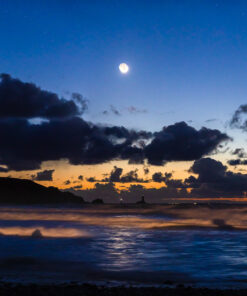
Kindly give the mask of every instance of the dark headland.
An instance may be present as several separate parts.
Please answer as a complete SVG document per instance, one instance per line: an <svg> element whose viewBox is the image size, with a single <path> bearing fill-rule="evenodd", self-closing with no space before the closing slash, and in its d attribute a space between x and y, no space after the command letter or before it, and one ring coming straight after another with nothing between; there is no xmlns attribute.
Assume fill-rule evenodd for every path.
<svg viewBox="0 0 247 296"><path fill-rule="evenodd" d="M63 192L58 189L54 187L46 187L36 183L30 180L20 179L14 178L0 177L0 204L17 204L21 205L30 204L83 204L84 202L83 198L77 196L72 193L68 192Z"/></svg>

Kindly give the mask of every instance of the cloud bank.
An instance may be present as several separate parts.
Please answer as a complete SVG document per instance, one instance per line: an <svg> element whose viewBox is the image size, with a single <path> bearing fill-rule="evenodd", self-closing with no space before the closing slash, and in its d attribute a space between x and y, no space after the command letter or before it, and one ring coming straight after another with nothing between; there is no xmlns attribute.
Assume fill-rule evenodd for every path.
<svg viewBox="0 0 247 296"><path fill-rule="evenodd" d="M191 175L184 180L180 179L174 179L171 173L164 173L158 172L153 174L151 181L164 184L164 186L160 188L147 188L141 184L131 184L129 188L125 188L122 190L117 190L115 184L121 181L121 177L122 173L121 168L114 167L109 177L105 179L101 180L96 183L94 188L76 191L73 192L80 195L87 200L90 201L96 198L101 198L105 200L105 202L118 202L123 199L126 202L132 203L140 200L141 196L145 196L146 200L151 203L158 203L176 198L200 199L201 198L241 198L246 196L247 188L247 174L235 173L229 170L222 163L211 158L202 158L194 162L190 169ZM131 183L139 183L137 175L137 180ZM95 178L93 182L97 182Z"/></svg>
<svg viewBox="0 0 247 296"><path fill-rule="evenodd" d="M86 107L86 103L81 95L73 94L70 100L59 98L56 94L43 90L31 83L25 83L6 74L2 74L0 82L0 136L1 140L0 151L0 165L6 165L8 170L31 170L40 169L42 162L52 160L68 159L71 164L99 164L115 160L127 160L131 163L144 163L145 159L151 165L162 165L169 161L194 160L211 153L223 142L229 140L228 136L218 130L204 128L197 130L183 122L176 123L165 127L160 131L153 133L146 131L131 130L121 126L100 126L86 121L81 117ZM35 124L30 121L31 118L42 118L47 119L39 124Z"/></svg>

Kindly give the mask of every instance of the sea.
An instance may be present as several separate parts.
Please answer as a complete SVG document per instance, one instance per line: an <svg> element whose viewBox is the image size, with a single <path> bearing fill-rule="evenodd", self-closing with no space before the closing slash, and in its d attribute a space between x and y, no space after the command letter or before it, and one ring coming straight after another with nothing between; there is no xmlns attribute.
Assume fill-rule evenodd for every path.
<svg viewBox="0 0 247 296"><path fill-rule="evenodd" d="M204 205L196 204L182 205L167 204L165 205L87 205L79 207L71 207L43 206L29 207L5 206L0 208L0 282L43 283L62 283L66 282L85 283L92 283L102 285L137 285L170 286L182 285L197 287L222 288L247 288L247 206L237 205L210 204Z"/></svg>

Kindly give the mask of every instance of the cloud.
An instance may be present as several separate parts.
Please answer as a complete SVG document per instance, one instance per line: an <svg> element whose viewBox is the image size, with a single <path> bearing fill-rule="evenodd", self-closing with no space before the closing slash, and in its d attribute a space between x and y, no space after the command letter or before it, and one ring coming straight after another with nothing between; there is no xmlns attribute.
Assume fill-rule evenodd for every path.
<svg viewBox="0 0 247 296"><path fill-rule="evenodd" d="M170 173L165 173L164 176L161 172L157 172L152 175L152 180L155 182L161 183L162 182L167 182L172 176L172 174Z"/></svg>
<svg viewBox="0 0 247 296"><path fill-rule="evenodd" d="M113 182L119 182L122 174L123 173L123 169L118 167L114 166L114 169L111 171L110 176L108 179L108 181Z"/></svg>
<svg viewBox="0 0 247 296"><path fill-rule="evenodd" d="M119 194L116 188L115 187L114 183L105 183L107 184L96 183L92 189L88 189L80 190L82 189L76 190L74 189L69 191L71 191L80 196L85 196L87 201L91 201L97 198L104 199L105 202L110 202L108 203L115 202L119 202Z"/></svg>
<svg viewBox="0 0 247 296"><path fill-rule="evenodd" d="M177 160L191 160L196 159L211 152L222 142L228 139L226 135L216 130L203 130L197 131L190 127L186 126L185 129L193 129L195 135L177 134L164 131L156 134L150 144L142 144L147 139L152 139L153 134L145 132L139 132L128 130L122 127L103 127L90 124L77 117L64 120L51 120L38 125L32 124L26 120L20 119L0 120L0 135L1 139L0 154L0 165L7 165L7 169L15 171L40 169L42 161L68 159L70 163L75 165L82 164L98 164L108 162L112 160L127 160L131 163L143 163L146 158L150 164L161 165L168 161ZM171 125L169 128L174 129Z"/></svg>
<svg viewBox="0 0 247 296"><path fill-rule="evenodd" d="M230 139L226 134L222 133L218 130L214 129L215 130L209 129L204 127L199 130L187 125L185 122L180 122L170 126L164 127L162 131L156 133L152 142L144 148L146 158L150 164L155 165L164 165L168 161L186 161L198 159L205 155L212 153L219 144Z"/></svg>
<svg viewBox="0 0 247 296"><path fill-rule="evenodd" d="M121 200L127 203L134 203L140 200L141 196L145 196L145 200L151 203L159 203L167 199L176 198L189 197L187 191L184 189L178 190L175 188L171 188L163 187L158 189L154 188L146 188L140 184L132 184L129 188L124 187L119 192L116 188L114 183L110 182L108 183L96 183L94 188L74 191L74 189L70 191L84 198L88 201L92 201L96 198L100 198L107 202L112 203L116 202L117 203Z"/></svg>
<svg viewBox="0 0 247 296"><path fill-rule="evenodd" d="M172 177L172 173L164 173L164 176L161 172L157 172L153 174L152 179L154 182L158 182L159 183L163 182L166 184L167 188L179 188L177 189L185 188L189 188L189 185L181 179L173 179Z"/></svg>
<svg viewBox="0 0 247 296"><path fill-rule="evenodd" d="M197 188L192 189L191 194L192 196L203 197L243 197L247 189L247 174L235 173L228 171L226 166L225 166L220 162L210 158L205 158L194 162L193 166L192 166L190 171L199 175L195 180L198 184Z"/></svg>
<svg viewBox="0 0 247 296"><path fill-rule="evenodd" d="M74 189L81 189L82 187L82 185L77 185L72 188Z"/></svg>
<svg viewBox="0 0 247 296"><path fill-rule="evenodd" d="M77 177L79 178L77 179L82 181L83 180L83 176L81 175L80 175Z"/></svg>
<svg viewBox="0 0 247 296"><path fill-rule="evenodd" d="M114 168L111 173L109 179L109 181L113 182L128 183L145 183L150 182L147 180L142 179L144 178L139 178L138 173L138 169L132 170L123 175L122 176L122 171L124 171L120 168L114 167Z"/></svg>
<svg viewBox="0 0 247 296"><path fill-rule="evenodd" d="M71 181L69 180L67 180L63 183L66 185L72 184L71 183Z"/></svg>
<svg viewBox="0 0 247 296"><path fill-rule="evenodd" d="M149 168L147 167L143 167L144 174L147 175L149 174Z"/></svg>
<svg viewBox="0 0 247 296"><path fill-rule="evenodd" d="M205 120L206 123L214 122L218 120L219 119L213 118L211 119Z"/></svg>
<svg viewBox="0 0 247 296"><path fill-rule="evenodd" d="M78 94L73 94L71 100L67 100L63 98L59 98L57 94L47 91L42 90L33 83L25 83L6 74L0 74L0 118L39 118L52 119L56 118L58 119L71 117L81 115L87 107L86 101Z"/></svg>
<svg viewBox="0 0 247 296"><path fill-rule="evenodd" d="M192 175L185 179L186 180L173 179L171 174L154 173L153 178L154 182L165 182L167 188L175 188L179 189L184 188L190 188L191 190L187 195L188 197L195 198L208 197L212 198L223 197L242 197L245 195L245 191L247 191L247 174L233 173L232 171L228 171L226 166L225 166L219 161L209 158L202 158L194 162L189 171L198 176L196 177Z"/></svg>
<svg viewBox="0 0 247 296"><path fill-rule="evenodd" d="M45 170L40 172L39 171L36 175L32 175L32 179L36 181L53 181L53 174L55 170Z"/></svg>
<svg viewBox="0 0 247 296"><path fill-rule="evenodd" d="M0 120L0 135L1 139L0 154L0 165L6 165L8 169L17 170L29 170L40 169L42 161L51 160L68 159L71 164L98 164L107 162L114 159L131 159L135 157L136 150L142 154L142 150L132 147L135 142L138 146L138 141L150 135L145 132L139 132L128 130L122 127L106 127L96 126L86 122L82 119L74 116L73 118L61 120L52 120L38 124L33 124L24 119L16 119Z"/></svg>
<svg viewBox="0 0 247 296"><path fill-rule="evenodd" d="M2 167L0 165L0 172L8 172L10 170L8 168Z"/></svg>
<svg viewBox="0 0 247 296"><path fill-rule="evenodd" d="M112 105L110 105L110 109L113 114L120 116L122 114Z"/></svg>
<svg viewBox="0 0 247 296"><path fill-rule="evenodd" d="M114 107L116 106L110 105L110 110L105 110L101 113L104 115L109 115L107 114L111 113L115 115L120 116L121 114L119 110L116 109L118 108Z"/></svg>
<svg viewBox="0 0 247 296"><path fill-rule="evenodd" d="M149 182L149 180L145 180L141 178L139 178L138 173L138 169L132 170L123 175L122 176L123 170L123 169L116 166L114 166L114 167L109 176L110 177L106 177L100 180L98 180L94 177L91 177L86 180L89 182L109 182L116 183L114 182L121 183L145 183Z"/></svg>
<svg viewBox="0 0 247 296"><path fill-rule="evenodd" d="M202 158L202 159L195 161L189 171L193 173L198 175L198 180L202 183L212 183L221 180L224 175L226 171L227 167L225 166L219 161L209 158Z"/></svg>
<svg viewBox="0 0 247 296"><path fill-rule="evenodd" d="M227 163L232 166L243 165L247 165L247 159L244 160L240 159L230 159L232 160L228 160Z"/></svg>
<svg viewBox="0 0 247 296"><path fill-rule="evenodd" d="M145 109L140 109L136 107L132 106L129 106L127 109L130 114L145 113L147 113L147 110Z"/></svg>
<svg viewBox="0 0 247 296"><path fill-rule="evenodd" d="M243 105L240 105L238 109L235 111L233 116L230 122L230 126L232 127L239 128L245 130L246 130L247 126L247 122L246 120L242 120L242 115L246 114L247 112L247 104Z"/></svg>
<svg viewBox="0 0 247 296"><path fill-rule="evenodd" d="M75 100L73 101L77 103L77 106L81 107L80 108L80 112L83 113L88 109L88 100L83 97L80 93L72 93L72 99Z"/></svg>
<svg viewBox="0 0 247 296"><path fill-rule="evenodd" d="M184 180L178 179L173 179L171 173L164 173L158 172L152 175L153 182L164 182L164 186L160 188L146 188L140 184L133 184L128 188L123 187L120 191L117 191L115 187L115 182L110 182L102 184L96 183L95 187L91 189L80 190L79 193L88 200L92 200L98 197L97 194L107 202L118 202L121 198L126 202L135 202L139 200L141 196L145 196L146 200L151 203L156 202L158 203L167 200L175 198L187 198L191 199L206 198L237 198L245 197L247 190L247 174L235 173L229 170L219 161L209 158L202 158L194 162L189 171L194 174ZM120 176L116 179L121 180Z"/></svg>
<svg viewBox="0 0 247 296"><path fill-rule="evenodd" d="M5 166L7 170L33 170L40 169L42 162L66 159L73 165L86 164L100 164L115 160L127 160L131 163L145 164L146 159L149 164L162 165L168 161L194 160L211 153L222 143L229 140L228 136L218 130L204 128L197 130L183 122L164 127L161 131L153 133L146 131L139 131L128 129L122 126L103 126L87 122L76 115L81 115L86 106L80 108L78 104L83 102L83 97L78 94L72 94L72 100L59 99L57 95L40 89L33 84L25 83L4 74L1 79L0 88L0 136L1 140L0 151L0 165ZM38 124L30 121L34 117L42 117L47 119ZM134 172L125 178L133 178Z"/></svg>
<svg viewBox="0 0 247 296"><path fill-rule="evenodd" d="M243 148L237 148L230 154L235 155L236 155L240 158L244 158L247 157L247 155Z"/></svg>
<svg viewBox="0 0 247 296"><path fill-rule="evenodd" d="M97 182L96 178L94 177L90 177L86 179L87 181L92 183Z"/></svg>
<svg viewBox="0 0 247 296"><path fill-rule="evenodd" d="M104 115L109 115L111 113L118 116L122 115L122 114L115 106L111 105L110 104L110 108L109 110L105 110L101 113ZM128 112L129 113L134 115L140 113L147 113L147 110L145 109L140 109L136 107L132 106L127 107L126 109Z"/></svg>
<svg viewBox="0 0 247 296"><path fill-rule="evenodd" d="M128 189L120 191L120 198L125 202L136 202L140 200L142 196L144 196L146 201L150 203L160 203L163 201L170 200L174 198L184 198L188 197L188 193L185 189L177 190L176 188L172 188L162 187L158 189L154 188L146 188L143 186L139 184L133 184Z"/></svg>

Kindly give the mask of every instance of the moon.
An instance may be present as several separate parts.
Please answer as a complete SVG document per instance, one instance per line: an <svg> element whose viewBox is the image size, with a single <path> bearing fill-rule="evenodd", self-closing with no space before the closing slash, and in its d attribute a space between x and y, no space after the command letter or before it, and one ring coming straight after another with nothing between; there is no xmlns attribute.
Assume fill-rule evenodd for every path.
<svg viewBox="0 0 247 296"><path fill-rule="evenodd" d="M122 74L127 74L129 70L129 66L125 63L121 63L119 66L119 69Z"/></svg>

